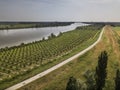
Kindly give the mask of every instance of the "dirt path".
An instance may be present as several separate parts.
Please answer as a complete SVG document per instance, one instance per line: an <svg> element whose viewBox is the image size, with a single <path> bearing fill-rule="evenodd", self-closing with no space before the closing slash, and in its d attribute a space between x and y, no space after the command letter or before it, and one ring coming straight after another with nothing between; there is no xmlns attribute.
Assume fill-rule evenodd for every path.
<svg viewBox="0 0 120 90"><path fill-rule="evenodd" d="M114 53L119 61L120 57L119 54L120 56L119 45L115 37L115 35L113 31L111 26L107 26L105 27L106 33L107 38L109 38L108 41L109 39L108 44L110 44L112 49L111 48L112 52L113 53Z"/></svg>
<svg viewBox="0 0 120 90"><path fill-rule="evenodd" d="M107 90L114 90L115 85L114 80L117 68L119 67L120 59L120 53L119 46L116 35L115 34L113 30L112 31L113 28L112 27L108 25L108 26L105 27L104 39L105 38L107 39L105 40L104 41L105 45L105 49L107 50L109 58L108 56L108 60L107 73L107 77L106 82L107 82L106 86Z"/></svg>

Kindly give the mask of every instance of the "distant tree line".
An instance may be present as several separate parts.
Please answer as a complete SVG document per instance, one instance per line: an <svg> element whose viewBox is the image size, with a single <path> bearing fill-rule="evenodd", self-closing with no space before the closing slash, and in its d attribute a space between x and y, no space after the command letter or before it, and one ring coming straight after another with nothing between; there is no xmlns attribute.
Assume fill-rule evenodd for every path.
<svg viewBox="0 0 120 90"><path fill-rule="evenodd" d="M78 27L75 29L77 29L80 30L78 29L83 30L101 30L99 29L103 28L104 25L98 24L93 24L91 25Z"/></svg>
<svg viewBox="0 0 120 90"><path fill-rule="evenodd" d="M62 26L66 26L71 24L74 22L6 22L2 23L1 21L0 26L0 30L5 29L13 29L26 28L36 28L45 27L49 27Z"/></svg>

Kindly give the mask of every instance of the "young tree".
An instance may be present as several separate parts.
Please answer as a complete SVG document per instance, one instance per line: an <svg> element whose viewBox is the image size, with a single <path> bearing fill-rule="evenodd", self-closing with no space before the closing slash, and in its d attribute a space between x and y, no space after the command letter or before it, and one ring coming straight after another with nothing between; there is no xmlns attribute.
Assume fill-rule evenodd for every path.
<svg viewBox="0 0 120 90"><path fill-rule="evenodd" d="M87 70L84 75L85 79L86 77L86 82L85 82L87 86L87 90L95 90L95 79L94 75L95 77L95 72L88 70Z"/></svg>
<svg viewBox="0 0 120 90"><path fill-rule="evenodd" d="M87 87L85 83L81 83L81 81L80 80L76 80L74 77L70 77L68 82L67 85L66 90L87 90Z"/></svg>
<svg viewBox="0 0 120 90"><path fill-rule="evenodd" d="M55 38L57 36L53 33L51 33L51 38Z"/></svg>
<svg viewBox="0 0 120 90"><path fill-rule="evenodd" d="M76 90L76 79L74 77L70 77L68 82L67 85L66 90Z"/></svg>
<svg viewBox="0 0 120 90"><path fill-rule="evenodd" d="M106 70L107 66L108 56L106 51L105 51L101 52L101 53L98 58L98 66L96 68L96 78L95 76L96 82L96 90L102 90L102 89L105 85L105 81L107 74Z"/></svg>
<svg viewBox="0 0 120 90"><path fill-rule="evenodd" d="M45 38L43 36L42 41L45 41Z"/></svg>
<svg viewBox="0 0 120 90"><path fill-rule="evenodd" d="M120 90L120 73L119 68L116 73L115 84L115 90Z"/></svg>
<svg viewBox="0 0 120 90"><path fill-rule="evenodd" d="M56 37L57 36L53 34L55 33L51 33L51 35L47 37L49 38L47 39L51 39Z"/></svg>
<svg viewBox="0 0 120 90"><path fill-rule="evenodd" d="M60 36L64 33L61 32L60 31L58 36Z"/></svg>

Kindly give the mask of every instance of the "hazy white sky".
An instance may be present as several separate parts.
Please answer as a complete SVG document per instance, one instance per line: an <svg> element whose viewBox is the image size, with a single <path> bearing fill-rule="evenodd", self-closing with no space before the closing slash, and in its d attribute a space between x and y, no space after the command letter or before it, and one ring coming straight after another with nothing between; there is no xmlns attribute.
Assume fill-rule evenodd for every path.
<svg viewBox="0 0 120 90"><path fill-rule="evenodd" d="M0 0L0 21L118 21L116 22L120 21L120 0Z"/></svg>

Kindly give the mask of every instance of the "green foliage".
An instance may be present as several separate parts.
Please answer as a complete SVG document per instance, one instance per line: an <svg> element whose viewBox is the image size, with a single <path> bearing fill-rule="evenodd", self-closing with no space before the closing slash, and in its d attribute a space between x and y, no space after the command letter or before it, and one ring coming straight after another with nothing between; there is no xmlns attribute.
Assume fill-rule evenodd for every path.
<svg viewBox="0 0 120 90"><path fill-rule="evenodd" d="M56 37L56 34L55 36L52 32L51 34L48 38L48 39L52 39Z"/></svg>
<svg viewBox="0 0 120 90"><path fill-rule="evenodd" d="M106 70L107 66L107 64L108 56L106 51L105 51L101 52L101 53L98 58L98 66L96 68L96 73L92 71L88 70L85 72L84 77L86 78L86 82L82 84L83 83L79 83L75 82L77 81L75 78L71 77L70 78L68 83L67 84L66 90L98 90L102 90L102 89L105 85L105 81L107 74ZM118 84L117 85L116 87L119 87L120 85L118 85L119 82L120 84L120 76L117 75L119 74L120 75L119 71L117 71L116 81L114 81ZM77 87L78 86L79 86L78 89L76 89ZM117 88L116 90L118 90Z"/></svg>
<svg viewBox="0 0 120 90"><path fill-rule="evenodd" d="M80 80L75 79L77 78L71 77L70 77L66 87L66 90L87 90L87 87L85 83L81 83Z"/></svg>
<svg viewBox="0 0 120 90"><path fill-rule="evenodd" d="M85 79L86 77L86 82L85 82L87 86L87 90L95 90L95 72L88 70L87 70L84 75Z"/></svg>
<svg viewBox="0 0 120 90"><path fill-rule="evenodd" d="M102 25L91 25L87 26L77 27L77 29L86 30L99 30L104 26Z"/></svg>
<svg viewBox="0 0 120 90"><path fill-rule="evenodd" d="M75 78L74 77L70 77L68 82L67 85L66 90L76 90L76 87L77 83Z"/></svg>
<svg viewBox="0 0 120 90"><path fill-rule="evenodd" d="M61 33L60 31L58 36L61 36L62 35L62 31Z"/></svg>
<svg viewBox="0 0 120 90"><path fill-rule="evenodd" d="M105 51L101 52L101 53L98 58L98 66L96 68L96 77L95 75L96 83L96 90L102 90L102 89L105 85L105 80L107 75L107 71L106 70L107 66L108 56L106 51Z"/></svg>
<svg viewBox="0 0 120 90"><path fill-rule="evenodd" d="M115 85L115 90L120 90L120 72L119 68L116 72Z"/></svg>

